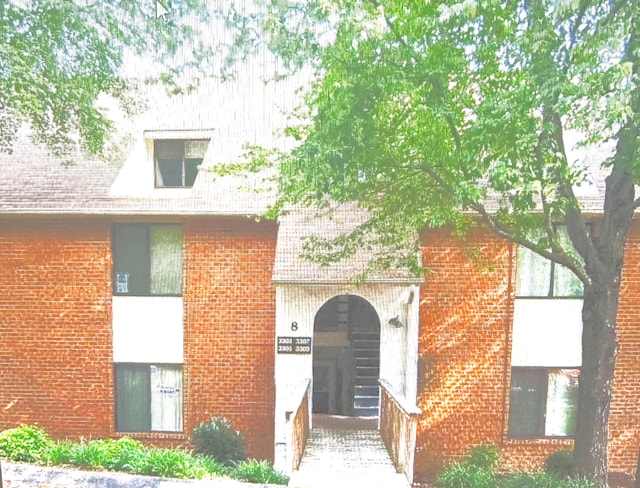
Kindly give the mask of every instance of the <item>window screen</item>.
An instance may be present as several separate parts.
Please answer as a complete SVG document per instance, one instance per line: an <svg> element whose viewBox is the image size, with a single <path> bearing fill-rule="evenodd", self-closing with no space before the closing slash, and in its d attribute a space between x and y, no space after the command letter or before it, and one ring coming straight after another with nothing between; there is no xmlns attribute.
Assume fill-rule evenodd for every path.
<svg viewBox="0 0 640 488"><path fill-rule="evenodd" d="M116 364L116 431L121 432L147 432L151 431L170 432L181 432L183 428L182 423L182 367L178 365L122 364Z"/></svg>
<svg viewBox="0 0 640 488"><path fill-rule="evenodd" d="M509 436L516 438L558 437L572 436L575 432L575 427L579 374L579 369L529 368L512 368L509 425Z"/></svg>
<svg viewBox="0 0 640 488"><path fill-rule="evenodd" d="M116 367L116 430L120 432L146 432L151 430L151 418L149 408L151 399L150 380L148 372L148 367L143 365L130 365L124 366L120 365Z"/></svg>
<svg viewBox="0 0 640 488"><path fill-rule="evenodd" d="M182 268L183 264L182 247L182 226L172 225L125 224L115 224L114 229L114 294L143 296L148 295L180 295L182 291Z"/></svg>
<svg viewBox="0 0 640 488"><path fill-rule="evenodd" d="M193 187L198 173L198 168L202 163L209 141L205 140L156 140L154 143L155 175L155 183L156 187Z"/></svg>

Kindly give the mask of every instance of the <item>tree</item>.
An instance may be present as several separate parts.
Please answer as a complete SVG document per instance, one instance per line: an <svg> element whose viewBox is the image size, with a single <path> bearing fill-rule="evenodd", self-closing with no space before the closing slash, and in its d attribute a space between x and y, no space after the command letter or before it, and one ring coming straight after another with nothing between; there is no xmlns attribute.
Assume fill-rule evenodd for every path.
<svg viewBox="0 0 640 488"><path fill-rule="evenodd" d="M478 222L504 237L572 270L584 285L582 360L574 460L581 474L595 478L600 486L606 486L608 421L617 348L616 323L624 248L633 213L640 203L633 190L639 181L638 126L640 120L639 49L640 7L637 1L613 0L438 0L317 0L306 2L271 0L259 15L247 16L238 36L238 46L256 45L258 32L266 33L270 47L284 60L283 66L291 71L311 65L316 79L305 101L305 120L288 131L300 141L295 150L275 156L254 152L254 161L279 165L281 198L275 212L289 201L326 205L330 202L355 201L371 212L369 221L349 235L322 245L332 258L340 258L368 239L397 249L404 264L416 265L397 236L411 236L424 228L448 225L461 232ZM607 173L604 203L597 228L591 231L574 189L585 183L586 173L571 159L565 143L567 130L581 135L585 146L612 148L597 169ZM564 239L556 224L565 224L569 239ZM390 265L388 255L380 259Z"/></svg>
<svg viewBox="0 0 640 488"><path fill-rule="evenodd" d="M145 65L146 71L154 74L138 81L162 81L173 91L186 89L180 76L183 70L200 65L209 55L203 43L197 41L197 25L191 20L206 18L205 4L200 0L173 0L167 7L167 17L156 16L155 1L125 0L9 0L0 2L0 150L10 151L18 129L24 124L29 124L36 139L46 144L55 155L65 155L78 145L86 152L96 155L102 151L112 126L108 116L95 105L100 95L108 95L120 103L123 109L130 111L135 105L135 97L130 90L136 86L124 70L127 59Z"/></svg>

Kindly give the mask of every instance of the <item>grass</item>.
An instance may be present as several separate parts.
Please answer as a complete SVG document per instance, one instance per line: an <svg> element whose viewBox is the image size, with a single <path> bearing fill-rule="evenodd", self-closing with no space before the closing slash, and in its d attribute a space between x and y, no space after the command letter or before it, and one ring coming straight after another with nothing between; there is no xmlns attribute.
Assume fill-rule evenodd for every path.
<svg viewBox="0 0 640 488"><path fill-rule="evenodd" d="M44 430L34 425L23 425L0 433L0 457L14 461L20 461L46 465L68 465L91 470L102 469L112 471L126 472L134 474L189 479L203 479L219 477L227 477L240 480L261 483L284 484L288 483L288 478L274 469L272 465L266 461L248 460L226 466L210 457L192 454L189 450L148 447L140 442L130 438L87 440L77 442L53 440Z"/></svg>

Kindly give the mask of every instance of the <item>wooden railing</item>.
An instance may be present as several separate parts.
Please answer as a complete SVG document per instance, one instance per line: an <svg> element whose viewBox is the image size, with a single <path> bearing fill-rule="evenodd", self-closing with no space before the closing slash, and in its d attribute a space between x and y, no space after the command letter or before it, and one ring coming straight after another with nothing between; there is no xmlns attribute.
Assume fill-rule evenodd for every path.
<svg viewBox="0 0 640 488"><path fill-rule="evenodd" d="M286 418L286 427L288 435L287 449L290 462L290 470L294 470L298 469L300 463L305 449L309 433L310 420L309 415L309 400L311 379L305 379L295 391L292 398L291 409L285 412Z"/></svg>
<svg viewBox="0 0 640 488"><path fill-rule="evenodd" d="M405 398L396 393L387 381L380 379L381 393L380 426L381 436L397 471L405 474L410 484L413 481L414 460L418 417L422 411L414 405L409 405Z"/></svg>

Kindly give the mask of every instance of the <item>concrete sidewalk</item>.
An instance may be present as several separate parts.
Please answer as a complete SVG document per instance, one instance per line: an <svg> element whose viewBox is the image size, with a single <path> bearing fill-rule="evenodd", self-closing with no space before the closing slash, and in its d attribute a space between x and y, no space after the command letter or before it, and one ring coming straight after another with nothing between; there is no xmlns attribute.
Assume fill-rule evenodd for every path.
<svg viewBox="0 0 640 488"><path fill-rule="evenodd" d="M46 467L23 463L8 462L3 460L1 463L2 471L3 488L127 488L278 488L282 488L282 485L255 484L222 478L211 480L185 480L133 475L131 474L102 471L84 471L76 469L56 467Z"/></svg>

